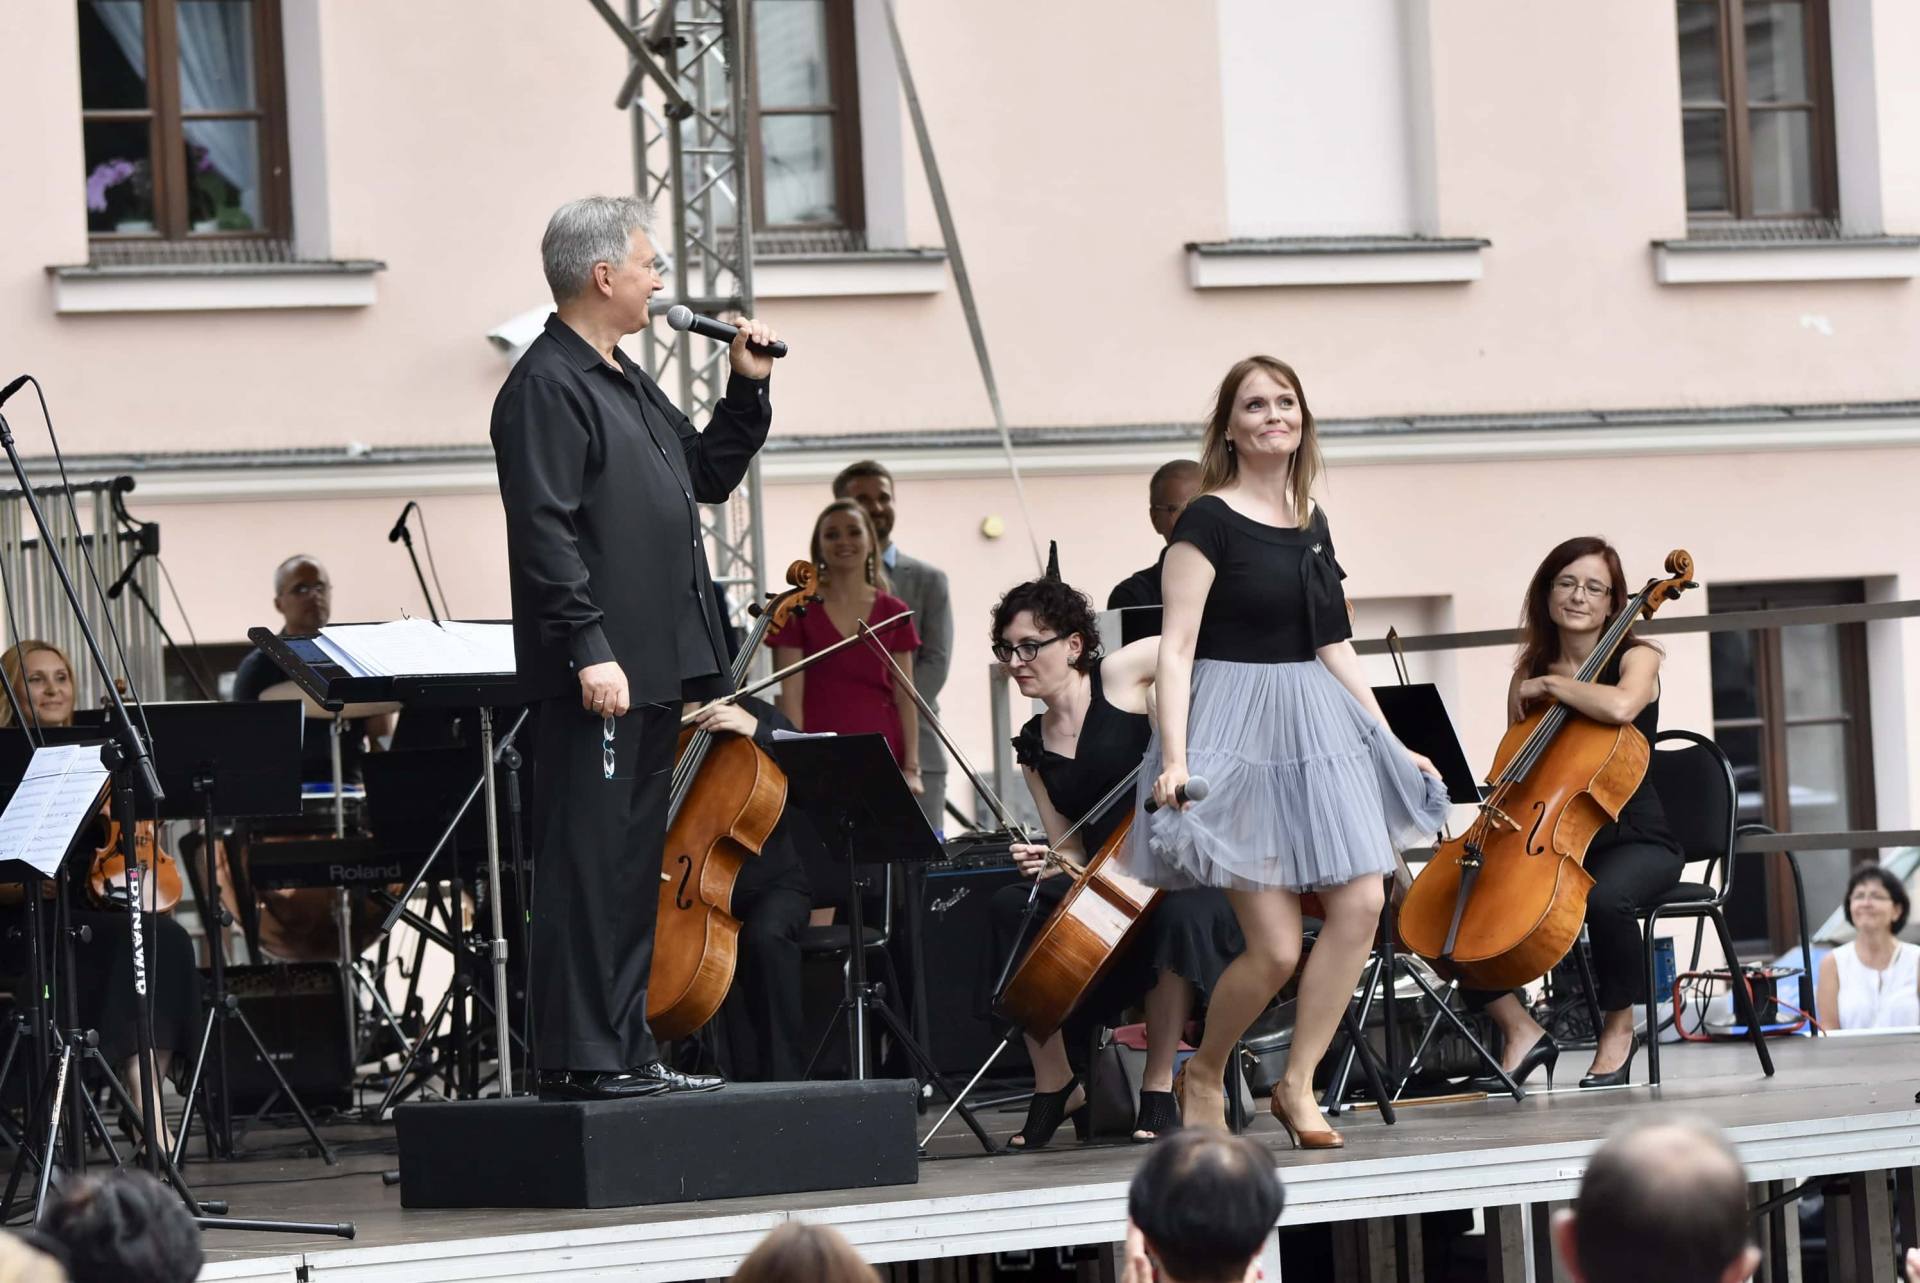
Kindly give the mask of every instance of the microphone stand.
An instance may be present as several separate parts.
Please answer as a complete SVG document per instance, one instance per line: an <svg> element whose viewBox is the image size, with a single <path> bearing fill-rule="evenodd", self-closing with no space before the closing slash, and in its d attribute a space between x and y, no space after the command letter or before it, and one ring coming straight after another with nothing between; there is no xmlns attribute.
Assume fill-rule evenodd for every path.
<svg viewBox="0 0 1920 1283"><path fill-rule="evenodd" d="M109 599L117 599L123 590L130 590L135 600L152 623L193 683L201 698L212 702L218 698L208 685L196 664L189 661L135 576L139 566L149 555L155 555L144 541L145 531L157 528L149 522L142 530L143 543L115 582L107 588L106 594Z"/></svg>
<svg viewBox="0 0 1920 1283"><path fill-rule="evenodd" d="M441 620L418 558L415 552L407 519L410 511L418 505L410 501L389 536L390 542L399 542L404 545L428 606L431 622L439 624Z"/></svg>

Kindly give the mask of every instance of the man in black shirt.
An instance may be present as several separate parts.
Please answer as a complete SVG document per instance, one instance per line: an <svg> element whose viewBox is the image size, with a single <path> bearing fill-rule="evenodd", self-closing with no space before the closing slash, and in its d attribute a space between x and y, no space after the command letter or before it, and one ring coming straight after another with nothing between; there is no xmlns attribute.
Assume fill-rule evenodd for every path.
<svg viewBox="0 0 1920 1283"><path fill-rule="evenodd" d="M1154 565L1134 573L1115 587L1107 600L1108 610L1121 610L1121 645L1160 633L1162 596L1160 575L1161 563L1157 560ZM1193 460L1177 459L1164 464L1154 473L1149 485L1149 516L1155 531L1165 540L1169 539L1175 523L1188 502L1199 492L1202 468Z"/></svg>
<svg viewBox="0 0 1920 1283"><path fill-rule="evenodd" d="M297 554L282 562L275 572L273 604L283 621L281 635L316 635L330 620L330 579L321 564L312 556ZM342 780L353 785L362 782L361 762L369 748L369 737L391 734L395 716L388 714L377 717L347 721L341 730ZM301 779L309 783L332 782L331 722L311 715L303 723ZM291 681L265 653L257 648L243 658L234 674L233 699L237 702L257 702L267 689Z"/></svg>
<svg viewBox="0 0 1920 1283"><path fill-rule="evenodd" d="M541 1095L560 1098L607 1098L718 1088L720 1079L683 1074L664 1065L645 1017L679 706L721 692L728 666L696 506L724 501L741 481L770 428L769 358L747 346L773 340L766 325L745 320L730 353L732 377L705 433L698 432L616 344L648 324L648 299L663 286L648 230L650 211L635 197L572 201L553 215L542 241L543 266L558 309L507 378L494 406L491 428L506 518L518 675L537 708L531 806L537 855L532 954Z"/></svg>

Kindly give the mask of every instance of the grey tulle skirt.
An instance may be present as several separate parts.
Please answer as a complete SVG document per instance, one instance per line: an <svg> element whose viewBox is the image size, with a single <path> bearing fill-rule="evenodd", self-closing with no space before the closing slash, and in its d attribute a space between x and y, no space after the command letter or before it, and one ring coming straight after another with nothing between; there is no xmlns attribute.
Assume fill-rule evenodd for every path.
<svg viewBox="0 0 1920 1283"><path fill-rule="evenodd" d="M1444 822L1449 804L1444 785L1413 766L1399 742L1319 661L1265 664L1197 659L1192 669L1187 758L1189 774L1207 779L1209 795L1182 811L1170 807L1137 815L1125 858L1127 870L1147 884L1169 890L1199 886L1246 890L1314 890L1392 871L1396 853L1429 844ZM1146 748L1135 804L1144 808L1162 766L1157 730Z"/></svg>

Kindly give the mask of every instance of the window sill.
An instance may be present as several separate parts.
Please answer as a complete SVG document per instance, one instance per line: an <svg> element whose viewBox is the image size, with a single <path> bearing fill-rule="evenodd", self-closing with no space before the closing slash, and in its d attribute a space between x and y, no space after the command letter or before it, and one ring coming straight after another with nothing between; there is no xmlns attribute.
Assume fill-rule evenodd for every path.
<svg viewBox="0 0 1920 1283"><path fill-rule="evenodd" d="M917 249L816 252L757 256L752 268L755 300L783 298L930 295L945 289L947 278L947 255L943 249Z"/></svg>
<svg viewBox="0 0 1920 1283"><path fill-rule="evenodd" d="M387 265L374 259L319 262L49 266L55 313L65 314L350 308L369 307L376 299L374 275Z"/></svg>
<svg viewBox="0 0 1920 1283"><path fill-rule="evenodd" d="M1656 282L1667 285L1731 283L1910 279L1920 274L1920 236L1803 237L1761 240L1699 235L1683 239L1652 242Z"/></svg>
<svg viewBox="0 0 1920 1283"><path fill-rule="evenodd" d="M1482 238L1374 237L1323 237L1190 243L1186 247L1191 287L1196 289L1303 286L1452 283L1475 281L1482 277L1481 251L1491 244Z"/></svg>

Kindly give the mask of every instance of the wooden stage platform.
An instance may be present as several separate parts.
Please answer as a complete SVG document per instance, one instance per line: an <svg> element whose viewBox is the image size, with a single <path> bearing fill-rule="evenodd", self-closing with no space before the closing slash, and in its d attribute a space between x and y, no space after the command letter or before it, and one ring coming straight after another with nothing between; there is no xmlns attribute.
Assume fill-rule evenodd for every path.
<svg viewBox="0 0 1920 1283"><path fill-rule="evenodd" d="M1116 1241L1124 1233L1126 1184L1144 1150L1132 1145L1079 1149L1070 1139L1040 1154L983 1157L956 1119L922 1163L917 1186L599 1211L408 1211L378 1173L396 1166L390 1129L334 1128L345 1155L338 1166L260 1158L219 1165L192 1163L187 1174L201 1196L230 1199L235 1217L355 1222L359 1236L351 1242L208 1230L206 1279L378 1283L406 1280L512 1280L516 1283L724 1278L768 1229L791 1217L833 1223L876 1263ZM1920 1034L1869 1039L1791 1040L1773 1044L1780 1073L1766 1080L1744 1043L1666 1048L1663 1086L1583 1093L1571 1087L1585 1067L1585 1055L1569 1051L1560 1066L1566 1086L1557 1093L1405 1108L1392 1128L1369 1110L1339 1120L1349 1145L1335 1153L1295 1154L1264 1114L1251 1133L1272 1149L1288 1190L1283 1226L1328 1221L1361 1222L1460 1208L1509 1208L1489 1220L1518 1245L1533 1209L1572 1197L1591 1149L1620 1120L1663 1109L1701 1114L1729 1130L1755 1183L1920 1166ZM990 1125L1011 1132L1017 1113L987 1114Z"/></svg>

